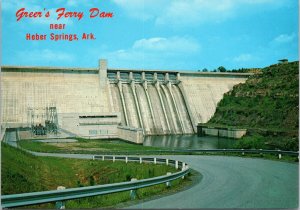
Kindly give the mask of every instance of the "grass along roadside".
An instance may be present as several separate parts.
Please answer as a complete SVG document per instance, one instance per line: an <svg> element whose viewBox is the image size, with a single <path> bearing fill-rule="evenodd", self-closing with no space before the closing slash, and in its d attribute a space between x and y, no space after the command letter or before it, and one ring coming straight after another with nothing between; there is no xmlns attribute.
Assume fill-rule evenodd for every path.
<svg viewBox="0 0 300 210"><path fill-rule="evenodd" d="M51 144L39 142L35 142L31 140L23 140L18 142L19 146L25 149L32 151L38 152L61 153L93 154L103 154L126 155L222 155L233 156L246 157L261 158L275 160L279 160L277 154L255 154L245 153L243 156L241 153L223 152L219 153L209 152L175 152L169 149L171 148L146 147L141 145L137 145L118 140L86 140L80 139L76 144L72 143L57 143L51 143ZM298 162L298 157L293 157L286 155L282 155L281 161L294 162ZM247 147L240 147L246 149L255 149L257 148L247 148ZM257 149L261 148L259 143Z"/></svg>
<svg viewBox="0 0 300 210"><path fill-rule="evenodd" d="M91 140L76 138L79 141L70 143L51 143L37 142L34 140L24 140L18 141L19 146L30 151L41 152L76 153L89 153L93 152L95 153L99 152L101 153L105 152L126 151L130 152L131 151L140 151L166 150L166 148L153 147L140 145L135 144L126 142L121 140Z"/></svg>
<svg viewBox="0 0 300 210"><path fill-rule="evenodd" d="M161 165L131 163L104 161L98 161L78 159L73 159L49 157L37 157L3 143L1 145L1 178L2 182L1 189L1 194L11 194L40 191L56 189L59 186L64 186L67 188L79 187L128 181L132 178L143 179L164 175L168 172L174 172L177 170L171 166ZM114 206L116 204L130 200L129 192L122 192L109 195L99 196L69 201L66 202L66 208L89 208ZM142 189L138 189L137 199L143 199L149 196L169 191L164 184L163 184ZM186 180L179 179L172 182L172 186L171 190L180 190L184 186L190 183L187 178ZM46 204L31 206L28 208L54 208L54 203Z"/></svg>

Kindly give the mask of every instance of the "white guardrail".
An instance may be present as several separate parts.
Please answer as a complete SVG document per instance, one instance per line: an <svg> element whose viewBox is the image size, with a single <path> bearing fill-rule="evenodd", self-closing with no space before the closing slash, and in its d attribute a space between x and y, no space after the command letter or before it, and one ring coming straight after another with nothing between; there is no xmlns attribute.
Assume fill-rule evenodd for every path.
<svg viewBox="0 0 300 210"><path fill-rule="evenodd" d="M134 190L141 188L147 187L164 183L168 183L173 180L177 179L182 178L189 172L189 168L187 164L181 161L161 158L149 157L123 156L103 155L94 155L92 160L109 160L116 161L135 162L143 163L144 162L148 162L156 164L162 164L171 165L178 169L182 169L179 171L171 174L140 180L109 184L76 188L72 188L60 190L56 190L37 192L17 194L7 195L1 195L1 204L2 208L6 208L24 206L53 202L65 201L68 200L81 198L108 194L125 191Z"/></svg>
<svg viewBox="0 0 300 210"><path fill-rule="evenodd" d="M164 150L137 150L128 152L118 151L109 152L105 152L106 156L112 153L114 154L125 155L136 154L134 155L145 154L143 155L148 154L153 155L154 153L161 154L176 154L174 153L181 154L229 154L233 153L245 155L246 154L269 154L278 155L278 158L281 159L283 155L290 156L298 157L300 152L296 151L292 151L276 150L256 149L170 149Z"/></svg>

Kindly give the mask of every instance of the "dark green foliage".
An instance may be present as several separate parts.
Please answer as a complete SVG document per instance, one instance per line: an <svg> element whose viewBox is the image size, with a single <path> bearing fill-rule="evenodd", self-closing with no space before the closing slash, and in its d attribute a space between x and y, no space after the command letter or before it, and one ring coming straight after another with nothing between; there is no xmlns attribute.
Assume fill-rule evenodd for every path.
<svg viewBox="0 0 300 210"><path fill-rule="evenodd" d="M221 72L226 72L226 68L222 66L220 66L219 68L218 66L218 71Z"/></svg>
<svg viewBox="0 0 300 210"><path fill-rule="evenodd" d="M247 136L243 138L243 140L237 142L235 146L236 148L251 149L267 149L265 144L264 143L264 138L260 136L250 136L252 137Z"/></svg>
<svg viewBox="0 0 300 210"><path fill-rule="evenodd" d="M89 179L89 184L90 186L94 186L95 185L95 181L93 176L90 176Z"/></svg>
<svg viewBox="0 0 300 210"><path fill-rule="evenodd" d="M81 180L77 180L77 187L83 187L83 186L80 181Z"/></svg>
<svg viewBox="0 0 300 210"><path fill-rule="evenodd" d="M154 168L148 170L148 175L149 177L153 177L155 173L154 172Z"/></svg>
<svg viewBox="0 0 300 210"><path fill-rule="evenodd" d="M132 177L130 174L126 174L126 181L131 181Z"/></svg>
<svg viewBox="0 0 300 210"><path fill-rule="evenodd" d="M275 65L262 69L262 74L255 74L248 79L245 84L239 84L234 86L233 90L225 94L223 99L219 103L215 114L208 124L216 126L224 126L246 128L254 135L249 135L237 144L238 148L247 147L276 148L290 150L298 150L298 138L299 116L298 112L299 106L299 61L286 64Z"/></svg>

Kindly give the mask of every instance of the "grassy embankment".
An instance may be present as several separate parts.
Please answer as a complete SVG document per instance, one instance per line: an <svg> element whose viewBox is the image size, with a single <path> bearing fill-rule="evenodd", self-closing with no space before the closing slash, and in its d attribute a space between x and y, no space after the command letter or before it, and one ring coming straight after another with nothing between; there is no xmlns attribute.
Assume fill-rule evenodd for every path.
<svg viewBox="0 0 300 210"><path fill-rule="evenodd" d="M234 86L233 90L225 94L223 99L218 104L216 112L212 118L207 124L211 126L220 127L247 128L249 133L235 144L235 148L276 149L298 151L298 139L299 115L298 111L299 107L298 103L299 99L299 62L292 62L287 64L274 65L262 69L262 74L257 74L249 78L245 84L241 84Z"/></svg>
<svg viewBox="0 0 300 210"><path fill-rule="evenodd" d="M78 140L77 142L67 143L48 143L38 142L31 140L23 140L18 142L19 146L25 149L38 152L44 152L67 153L80 153L87 154L85 153L102 154L118 154L118 152L122 153L122 154L126 153L130 154L132 153L137 154L141 153L142 154L147 154L147 152L151 154L151 151L156 150L167 150L167 148L163 148L146 146L130 143L120 140L93 140L78 138L72 138Z"/></svg>
<svg viewBox="0 0 300 210"><path fill-rule="evenodd" d="M50 190L54 190L59 186L63 186L69 188L121 182L130 180L132 178L143 179L157 176L164 175L168 172L173 172L177 171L172 166L160 165L132 163L127 163L125 168L125 162L99 161L76 159L59 158L51 157L37 157L28 153L12 147L2 142L1 147L1 178L2 182L1 189L1 194L10 194ZM109 195L98 196L70 201L66 201L66 208L85 208L114 206L117 204L130 200L129 192L122 192ZM183 180L181 179L173 181L170 189L166 188L165 184L158 185L137 190L137 196L139 200L149 196L178 190L190 183L189 178ZM54 208L54 203L31 206L29 208Z"/></svg>

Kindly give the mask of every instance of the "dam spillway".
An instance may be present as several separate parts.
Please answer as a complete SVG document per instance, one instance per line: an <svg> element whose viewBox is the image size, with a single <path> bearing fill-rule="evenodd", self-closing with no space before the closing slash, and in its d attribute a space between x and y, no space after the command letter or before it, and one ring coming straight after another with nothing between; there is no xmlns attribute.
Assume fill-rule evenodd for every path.
<svg viewBox="0 0 300 210"><path fill-rule="evenodd" d="M169 73L161 74L154 73L152 74L143 72L139 74L138 73L114 71L116 72L108 72L109 86L112 93L114 110L121 112L122 119L121 124L125 126L134 127L143 129L145 135L183 134L192 134L194 131L190 117L180 89L177 84L176 73L171 74L171 78Z"/></svg>
<svg viewBox="0 0 300 210"><path fill-rule="evenodd" d="M100 60L98 68L35 67L9 66L3 66L1 73L1 126L7 128L32 127L40 124L45 127L50 121L56 124L62 131L83 137L94 138L114 138L118 136L119 128L125 133L131 129L142 130L143 135L195 134L197 124L207 122L214 114L217 104L222 99L223 94L231 90L234 85L245 82L251 74L240 73L200 72L165 70L142 70L107 68L107 60ZM49 110L54 111L49 114Z"/></svg>

